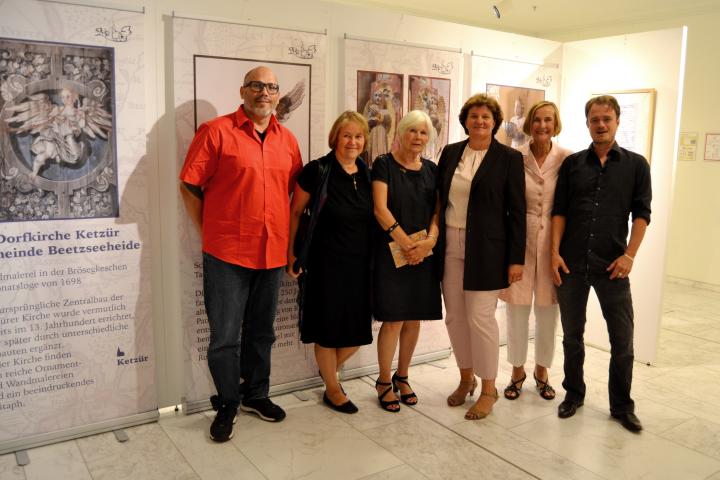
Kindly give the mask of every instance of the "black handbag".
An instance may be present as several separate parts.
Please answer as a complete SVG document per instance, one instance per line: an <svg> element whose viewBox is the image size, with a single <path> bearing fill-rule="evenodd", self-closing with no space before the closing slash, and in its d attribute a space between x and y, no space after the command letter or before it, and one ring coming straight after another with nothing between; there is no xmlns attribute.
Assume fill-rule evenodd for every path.
<svg viewBox="0 0 720 480"><path fill-rule="evenodd" d="M297 279L298 285L298 291L296 301L298 305L298 326L302 325L307 274L306 270L310 247L314 230L321 210L327 198L327 186L331 167L335 157L332 153L318 161L318 184L300 218L293 246L296 256L296 260L292 267L295 272L302 270Z"/></svg>
<svg viewBox="0 0 720 480"><path fill-rule="evenodd" d="M327 186L330 172L334 157L329 155L317 161L319 165L318 172L318 184L300 218L294 241L293 248L296 255L296 259L292 269L297 272L306 268L313 234L320 213L327 198Z"/></svg>

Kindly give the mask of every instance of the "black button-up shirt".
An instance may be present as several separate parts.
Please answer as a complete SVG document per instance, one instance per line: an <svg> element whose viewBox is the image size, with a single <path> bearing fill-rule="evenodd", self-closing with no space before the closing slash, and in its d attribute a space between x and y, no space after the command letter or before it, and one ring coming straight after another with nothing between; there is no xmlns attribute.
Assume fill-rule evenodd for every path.
<svg viewBox="0 0 720 480"><path fill-rule="evenodd" d="M566 224L560 247L560 253L571 272L603 273L616 258L624 254L627 247L628 227L628 216L632 213L632 219L643 218L650 224L651 185L650 166L644 157L620 147L615 143L608 153L608 157L603 168L591 144L589 148L571 155L566 158L559 172L552 214L566 217Z"/></svg>

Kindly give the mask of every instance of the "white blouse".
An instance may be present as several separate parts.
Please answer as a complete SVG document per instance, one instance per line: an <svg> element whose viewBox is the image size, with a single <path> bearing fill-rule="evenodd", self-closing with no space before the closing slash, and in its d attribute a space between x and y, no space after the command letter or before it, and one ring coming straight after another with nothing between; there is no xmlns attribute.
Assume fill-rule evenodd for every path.
<svg viewBox="0 0 720 480"><path fill-rule="evenodd" d="M468 144L464 150L457 167L453 175L449 192L448 203L446 214L446 225L455 228L466 228L467 210L472 180L483 160L488 150L473 150Z"/></svg>

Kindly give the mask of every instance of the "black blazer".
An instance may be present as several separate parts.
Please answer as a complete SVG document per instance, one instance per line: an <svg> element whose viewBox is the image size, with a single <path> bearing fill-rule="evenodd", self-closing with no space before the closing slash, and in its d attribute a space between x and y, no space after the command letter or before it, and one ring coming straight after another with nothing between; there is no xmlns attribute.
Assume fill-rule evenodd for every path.
<svg viewBox="0 0 720 480"><path fill-rule="evenodd" d="M523 158L521 153L500 143L493 137L487 153L472 180L467 212L465 258L463 285L464 290L477 291L499 290L508 287L508 265L513 264L524 264L526 233L525 179ZM441 279L444 267L445 247L445 216L452 179L468 140L448 145L443 149L439 160L437 181L440 198L440 228L435 262Z"/></svg>

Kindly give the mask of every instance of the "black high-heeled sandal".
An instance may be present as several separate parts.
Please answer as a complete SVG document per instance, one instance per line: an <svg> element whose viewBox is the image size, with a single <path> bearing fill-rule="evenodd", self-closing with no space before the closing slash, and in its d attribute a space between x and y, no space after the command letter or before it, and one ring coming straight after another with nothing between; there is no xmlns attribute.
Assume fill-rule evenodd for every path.
<svg viewBox="0 0 720 480"><path fill-rule="evenodd" d="M524 373L523 377L517 380L513 380L511 375L511 381L509 385L504 389L504 395L506 399L510 400L514 400L519 398L522 388L523 384L527 377Z"/></svg>
<svg viewBox="0 0 720 480"><path fill-rule="evenodd" d="M397 383L401 383L406 385L411 389L407 376L402 377L402 376L397 375L397 372L395 372L392 377L393 392L398 392L399 390ZM418 401L417 395L413 392L407 394L401 394L400 397L402 403L412 406L416 405Z"/></svg>
<svg viewBox="0 0 720 480"><path fill-rule="evenodd" d="M536 383L536 388L539 394L543 399L548 400L552 400L556 397L556 393L552 386L549 385L549 377L547 381L541 381L534 372L534 379Z"/></svg>
<svg viewBox="0 0 720 480"><path fill-rule="evenodd" d="M400 408L399 409L400 403L396 398L392 400L388 401L382 400L386 395L391 392L393 388L392 383L380 382L378 377L375 383L376 391L378 386L389 387L382 392L378 394L378 400L382 409L394 413L399 412ZM399 408L389 408L395 405Z"/></svg>

